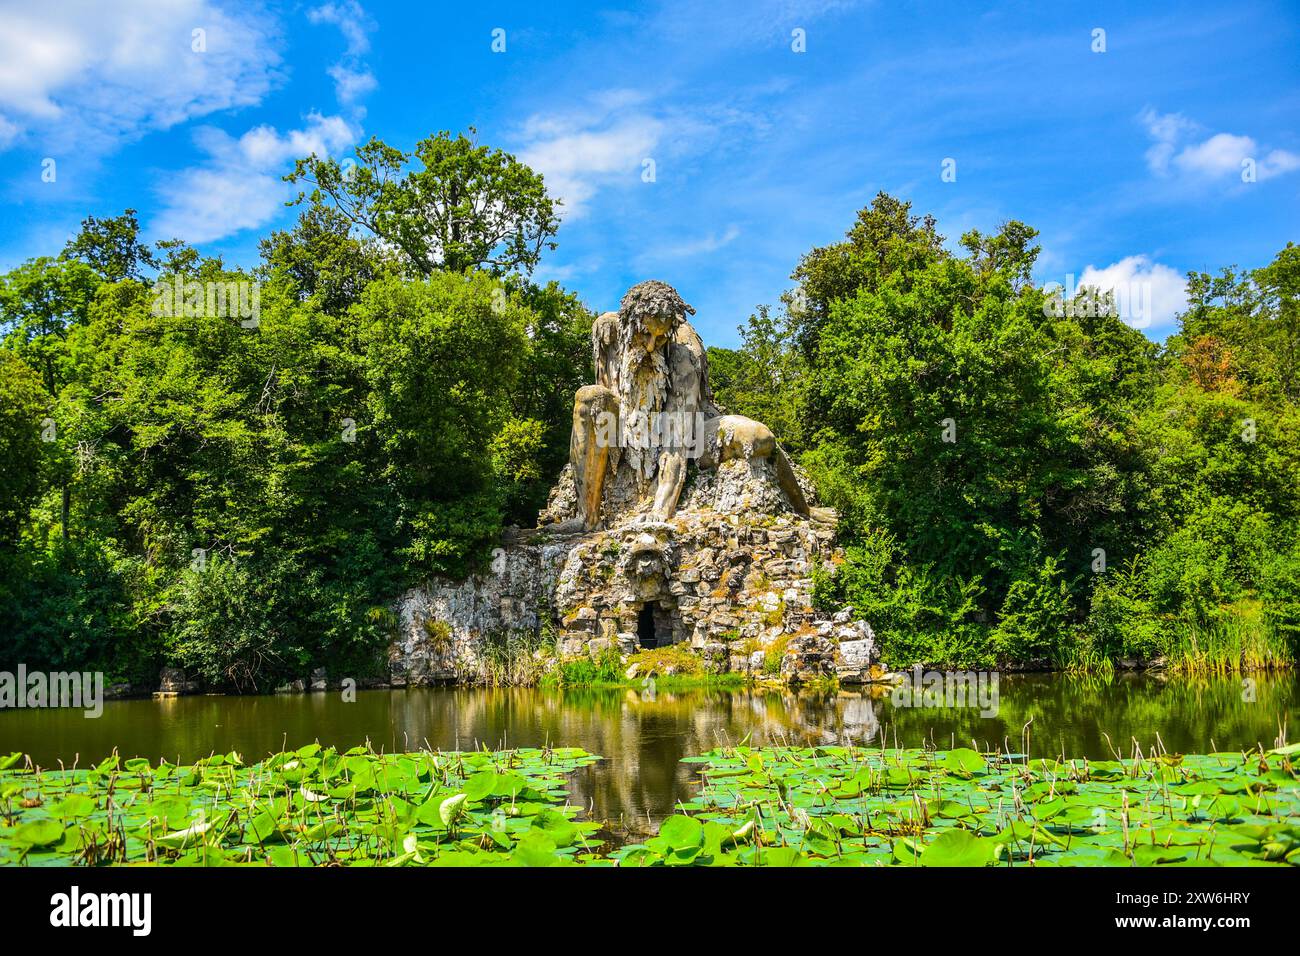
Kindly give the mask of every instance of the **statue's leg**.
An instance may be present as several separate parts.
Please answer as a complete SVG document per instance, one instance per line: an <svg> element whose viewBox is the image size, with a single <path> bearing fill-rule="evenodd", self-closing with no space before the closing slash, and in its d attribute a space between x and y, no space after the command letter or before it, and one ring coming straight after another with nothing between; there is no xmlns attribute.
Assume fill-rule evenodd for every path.
<svg viewBox="0 0 1300 956"><path fill-rule="evenodd" d="M809 513L807 502L795 475L792 464L770 430L763 424L743 416L727 415L706 422L706 438L705 453L700 462L700 467L711 468L730 460L772 458L778 483L796 513L806 517Z"/></svg>
<svg viewBox="0 0 1300 956"><path fill-rule="evenodd" d="M659 458L657 483L653 509L653 515L656 520L667 521L672 517L676 510L685 480L687 468L687 457L680 451L663 451Z"/></svg>
<svg viewBox="0 0 1300 956"><path fill-rule="evenodd" d="M803 517L809 517L809 508L801 487L797 479L791 463L783 448L777 443L773 455L777 479L780 486L796 512Z"/></svg>
<svg viewBox="0 0 1300 956"><path fill-rule="evenodd" d="M606 469L611 449L617 441L617 397L610 389L599 385L589 385L578 390L575 397L571 437L570 456L578 499L579 511L586 529L591 530L599 526L601 519L601 507Z"/></svg>

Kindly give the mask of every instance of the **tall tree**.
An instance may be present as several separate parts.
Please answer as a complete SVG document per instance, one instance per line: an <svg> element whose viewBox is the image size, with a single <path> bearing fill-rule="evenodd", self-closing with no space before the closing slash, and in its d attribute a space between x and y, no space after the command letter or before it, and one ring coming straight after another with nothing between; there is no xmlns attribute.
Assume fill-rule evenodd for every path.
<svg viewBox="0 0 1300 956"><path fill-rule="evenodd" d="M128 208L120 216L101 219L90 215L83 221L78 235L68 242L62 254L62 258L78 260L87 264L106 280L112 282L128 279L142 280L144 268L157 268L158 262L150 249L139 241L140 226L136 216L136 210Z"/></svg>
<svg viewBox="0 0 1300 956"><path fill-rule="evenodd" d="M357 150L357 163L345 166L335 159L314 156L299 160L286 180L311 186L298 194L296 202L332 207L349 223L400 257L406 269L422 276L439 269L461 272L478 267L499 275L514 271L530 274L544 250L556 247L552 239L559 226L555 202L547 195L542 176L503 151L478 145L473 139L444 131L420 141L410 154L374 139ZM413 158L419 165L406 168Z"/></svg>
<svg viewBox="0 0 1300 956"><path fill-rule="evenodd" d="M50 396L41 386L39 378L16 354L0 349L0 550L13 545L19 529L27 520L29 509L42 489L43 479L41 467L44 457L42 435L44 417L50 406Z"/></svg>

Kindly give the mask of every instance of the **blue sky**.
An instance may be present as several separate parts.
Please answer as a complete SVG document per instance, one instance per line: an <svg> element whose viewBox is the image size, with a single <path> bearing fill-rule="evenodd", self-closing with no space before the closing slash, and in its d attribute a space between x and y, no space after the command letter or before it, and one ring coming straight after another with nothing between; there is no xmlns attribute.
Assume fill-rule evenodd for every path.
<svg viewBox="0 0 1300 956"><path fill-rule="evenodd" d="M180 236L232 263L252 264L259 236L292 220L280 178L296 156L316 149L342 157L373 134L404 149L436 130L478 128L480 141L510 150L540 170L565 204L564 224L537 277L558 279L597 310L612 308L628 285L647 277L670 281L697 310L696 325L709 344L734 345L737 326L758 304L777 300L802 252L838 239L879 189L887 190L934 214L951 245L967 229L995 230L1004 219L1019 218L1041 230L1038 282L1144 283L1152 308L1130 319L1157 340L1168 334L1186 271L1262 265L1300 232L1300 17L1298 3L1171 4L1165 10L1128 4L855 3L848 0L761 0L600 6L551 2L454 4L335 0L0 1L0 268L59 250L83 216L137 208L149 239ZM492 52L496 29L504 30L505 52ZM945 159L955 160L955 181L942 178ZM1253 163L1254 182L1243 181L1242 161Z"/></svg>

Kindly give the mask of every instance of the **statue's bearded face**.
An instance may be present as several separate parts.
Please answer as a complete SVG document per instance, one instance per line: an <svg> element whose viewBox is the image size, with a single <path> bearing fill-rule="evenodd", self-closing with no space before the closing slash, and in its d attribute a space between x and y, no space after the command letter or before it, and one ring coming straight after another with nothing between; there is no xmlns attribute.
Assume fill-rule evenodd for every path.
<svg viewBox="0 0 1300 956"><path fill-rule="evenodd" d="M665 345L671 333L674 322L672 315L647 315L642 318L638 329L633 340L635 346L642 349L648 354L656 351Z"/></svg>

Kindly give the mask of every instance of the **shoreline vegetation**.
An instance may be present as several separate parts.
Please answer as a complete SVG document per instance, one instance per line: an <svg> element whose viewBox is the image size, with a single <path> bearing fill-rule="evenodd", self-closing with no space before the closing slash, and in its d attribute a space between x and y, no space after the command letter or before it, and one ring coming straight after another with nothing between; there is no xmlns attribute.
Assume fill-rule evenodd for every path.
<svg viewBox="0 0 1300 956"><path fill-rule="evenodd" d="M557 283L536 284L532 270L553 247L559 219L542 177L509 154L444 130L403 151L372 139L348 167L313 155L296 163L298 222L263 238L257 265L238 268L177 240L144 245L135 213L86 218L73 240L0 276L0 634L0 668L104 672L107 683L153 688L166 667L205 690L264 693L317 671L368 678L385 671L398 595L435 575L458 578L486 569L506 527L531 527L568 455L574 393L592 379L591 310ZM1187 275L1187 305L1164 343L1145 337L1113 291L1036 286L1037 230L1015 220L947 242L934 219L881 192L835 240L791 262L792 288L741 326L741 347L707 349L717 405L767 424L837 516L842 559L816 570L814 602L870 623L887 669L1034 667L1101 673L1139 660L1187 674L1294 667L1300 635L1300 246L1289 244L1268 264ZM472 681L538 683L541 633L519 650L486 648ZM597 680L602 665L564 661L555 681ZM453 211L436 198L465 196Z"/></svg>
<svg viewBox="0 0 1300 956"><path fill-rule="evenodd" d="M568 798L565 777L601 759L576 748L379 754L364 746L343 752L313 744L246 766L240 754L215 755L185 766L112 756L92 768L36 768L19 753L0 758L0 865L527 866L1031 866L1300 865L1300 745L1231 753L1171 754L1159 746L1104 760L1035 757L955 746L945 751L846 747L725 747L683 759L698 771L698 791L659 824L655 837L623 843L599 820L586 820Z"/></svg>
<svg viewBox="0 0 1300 956"><path fill-rule="evenodd" d="M871 681L846 685L833 675L792 683L776 673L707 672L703 658L686 649L677 649L667 656L645 651L625 658L609 653L594 658L583 655L565 659L532 657L525 665L483 670L427 685L434 688L537 688L546 690L623 688L642 691L652 686L661 691L770 689L793 690L803 693L833 693L843 689L882 688L885 693L905 675L919 668L928 673L965 673L967 669L937 668L922 661L896 671L882 668ZM1275 657L1258 660L1219 657L1203 652L1171 663L1163 659L1148 661L1079 660L1060 665L1049 662L1028 662L992 669L1003 675L1056 674L1066 678L1113 680L1124 674L1155 673L1189 681L1215 676L1285 673L1295 670L1295 661ZM157 691L125 685L109 686L105 699L190 696L335 693L343 689L339 681L326 681L314 687L305 679L277 687L243 692L201 690ZM356 690L402 690L417 686L371 677L357 682Z"/></svg>

